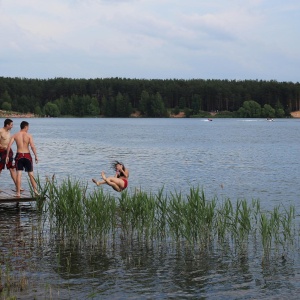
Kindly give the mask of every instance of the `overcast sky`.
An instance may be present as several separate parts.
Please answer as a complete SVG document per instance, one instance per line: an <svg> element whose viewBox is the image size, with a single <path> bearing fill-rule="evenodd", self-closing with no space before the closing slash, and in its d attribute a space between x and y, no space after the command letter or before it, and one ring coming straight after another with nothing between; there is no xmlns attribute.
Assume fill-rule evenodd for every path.
<svg viewBox="0 0 300 300"><path fill-rule="evenodd" d="M66 77L71 78L99 78L116 77L154 79L234 79L239 80L250 79L300 82L300 0L48 0L0 0L0 76L9 77L44 78Z"/></svg>

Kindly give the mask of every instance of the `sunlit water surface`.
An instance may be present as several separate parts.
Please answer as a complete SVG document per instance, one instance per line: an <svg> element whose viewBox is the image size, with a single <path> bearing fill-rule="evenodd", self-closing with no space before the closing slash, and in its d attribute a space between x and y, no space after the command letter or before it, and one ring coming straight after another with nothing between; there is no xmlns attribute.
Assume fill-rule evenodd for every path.
<svg viewBox="0 0 300 300"><path fill-rule="evenodd" d="M300 195L299 188L300 162L299 155L300 145L299 120L277 120L270 122L260 119L216 119L210 122L204 119L28 119L38 152L39 163L33 167L42 181L48 176L55 174L58 181L70 176L87 183L90 191L96 188L90 178L100 178L100 173L103 169L109 175L113 174L110 164L113 159L121 160L130 171L129 193L138 189L149 192L156 192L162 188L167 193L176 191L186 193L192 185L203 188L208 199L216 196L220 202L225 198L250 200L258 198L264 208L269 209L278 204L295 205L296 212L300 211ZM15 263L20 266L19 272L29 279L31 288L15 293L21 299L33 299L33 296L49 299L253 299L261 298L285 299L297 299L300 288L300 261L297 249L282 260L281 254L265 264L255 250L242 254L226 253L210 250L191 253L184 245L173 247L163 244L120 243L111 247L85 248L71 248L49 237L47 229L38 239L34 234L38 224L38 218L34 208L24 204L17 210L8 205L0 205L0 248L3 253L16 252ZM12 182L5 169L1 175L1 188L13 188ZM15 118L12 133L17 131L21 120ZM103 190L118 196L111 188L104 186ZM23 186L27 188L27 178L23 174Z"/></svg>

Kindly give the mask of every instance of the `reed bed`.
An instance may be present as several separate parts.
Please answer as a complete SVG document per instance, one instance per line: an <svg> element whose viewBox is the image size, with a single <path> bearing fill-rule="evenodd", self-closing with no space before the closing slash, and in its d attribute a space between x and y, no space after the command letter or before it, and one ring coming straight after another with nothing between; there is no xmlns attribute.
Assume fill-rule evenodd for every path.
<svg viewBox="0 0 300 300"><path fill-rule="evenodd" d="M47 212L47 216L51 225L51 231L62 236L83 241L103 241L117 237L128 241L135 239L146 242L155 240L160 241L164 240L187 243L195 247L205 247L216 244L221 247L228 244L234 250L246 245L251 241L259 244L265 255L269 254L272 249L281 249L286 252L288 247L296 241L296 233L295 210L293 206L286 208L281 205L276 206L270 211L262 210L259 200L255 199L249 202L245 199L239 199L235 202L229 199L220 201L216 198L208 200L203 190L198 187L191 187L187 195L177 192L167 194L161 189L156 194L137 191L130 193L126 190L117 197L105 192L102 188L98 188L88 193L87 184L74 179L68 178L59 183L53 178L43 186L39 185L45 200L37 201L40 212Z"/></svg>

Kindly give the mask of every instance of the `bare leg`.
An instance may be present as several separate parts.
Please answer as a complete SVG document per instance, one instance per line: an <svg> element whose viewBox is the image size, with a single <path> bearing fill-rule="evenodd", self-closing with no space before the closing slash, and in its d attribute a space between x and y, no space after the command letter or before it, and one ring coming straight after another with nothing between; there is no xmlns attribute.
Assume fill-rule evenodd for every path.
<svg viewBox="0 0 300 300"><path fill-rule="evenodd" d="M104 171L101 172L101 177L102 177L105 182L107 178L106 177Z"/></svg>
<svg viewBox="0 0 300 300"><path fill-rule="evenodd" d="M106 184L106 181L102 180L104 181L97 181L96 179L92 179L93 182L98 186L104 184Z"/></svg>
<svg viewBox="0 0 300 300"><path fill-rule="evenodd" d="M113 181L113 178L109 177L109 178L106 177L104 172L102 170L101 175L102 177L105 182L109 185L115 190L119 192L121 192L121 190L118 184Z"/></svg>
<svg viewBox="0 0 300 300"><path fill-rule="evenodd" d="M17 171L13 168L11 168L9 169L11 177L15 185L16 189L17 192ZM23 192L24 190L21 186L20 188L20 192Z"/></svg>
<svg viewBox="0 0 300 300"><path fill-rule="evenodd" d="M15 185L16 185L16 175L17 177L16 170L13 168L11 168L9 169L11 177Z"/></svg>
<svg viewBox="0 0 300 300"><path fill-rule="evenodd" d="M21 182L22 172L23 171L17 171L16 178L16 197L20 197Z"/></svg>
<svg viewBox="0 0 300 300"><path fill-rule="evenodd" d="M32 186L35 194L38 196L39 194L37 190L37 186L36 181L34 177L33 172L28 172L28 173L30 180Z"/></svg>

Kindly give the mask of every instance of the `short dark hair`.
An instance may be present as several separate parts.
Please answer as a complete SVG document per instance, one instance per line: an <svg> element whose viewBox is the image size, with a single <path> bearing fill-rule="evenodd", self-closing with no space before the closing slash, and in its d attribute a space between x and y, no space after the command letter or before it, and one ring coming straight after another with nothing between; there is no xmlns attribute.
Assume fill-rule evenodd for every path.
<svg viewBox="0 0 300 300"><path fill-rule="evenodd" d="M4 127L6 127L6 126L11 124L13 121L10 119L5 119L4 123Z"/></svg>
<svg viewBox="0 0 300 300"><path fill-rule="evenodd" d="M29 126L29 123L26 121L22 121L20 125L20 128L23 129L27 126Z"/></svg>

